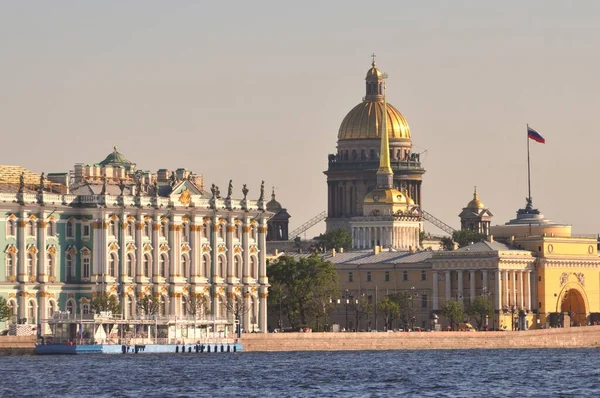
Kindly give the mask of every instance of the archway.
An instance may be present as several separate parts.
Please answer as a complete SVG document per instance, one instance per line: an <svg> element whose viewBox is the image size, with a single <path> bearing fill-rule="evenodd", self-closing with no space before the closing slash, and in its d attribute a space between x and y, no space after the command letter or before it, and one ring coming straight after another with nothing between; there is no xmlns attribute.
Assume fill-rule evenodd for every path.
<svg viewBox="0 0 600 398"><path fill-rule="evenodd" d="M559 298L560 312L564 314L569 314L571 323L574 326L581 326L587 324L587 312L586 301L583 293L578 289L572 287L564 289L560 297Z"/></svg>

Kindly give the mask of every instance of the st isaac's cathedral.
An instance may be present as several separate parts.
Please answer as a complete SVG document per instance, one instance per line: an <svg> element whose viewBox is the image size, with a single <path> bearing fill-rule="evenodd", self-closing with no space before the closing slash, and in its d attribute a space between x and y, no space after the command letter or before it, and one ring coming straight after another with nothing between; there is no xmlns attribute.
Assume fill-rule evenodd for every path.
<svg viewBox="0 0 600 398"><path fill-rule="evenodd" d="M600 322L600 261L596 236L576 236L571 233L571 226L547 220L533 205L530 197L525 208L518 210L516 218L501 225L492 225L493 213L482 203L476 190L473 198L459 214L462 229L469 229L485 235L487 239L453 251L434 250L424 247L422 240L423 218L422 178L425 172L418 154L412 152L411 133L406 118L386 100L386 77L373 62L366 75L366 93L363 101L352 109L342 121L338 134L337 151L329 156L326 173L328 189L327 230L345 227L352 235L352 251L333 250L322 255L336 266L342 296L334 310L332 322L353 329L381 328L383 322L376 310L358 324L347 317L348 305L362 296L375 303L392 293L402 292L410 294L414 313L408 324L399 324L394 327L438 328L444 322L441 309L446 301L453 299L468 307L478 296L488 297L495 310L484 325L490 329L503 330L563 326L581 326Z"/></svg>
<svg viewBox="0 0 600 398"><path fill-rule="evenodd" d="M76 164L70 173L37 174L19 166L0 166L0 295L6 299L13 313L8 322L35 324L59 311L78 317L91 313L91 300L98 295L116 296L125 320L134 318L138 312L137 300L149 297L159 303L158 315L184 318L196 310L193 303L201 298L211 319L233 322L235 314L245 331L266 332L268 281L266 275L266 253L267 223L273 213L268 211L263 184L253 195L256 199L250 199L248 186L238 187L242 197L235 198L231 180L225 194L213 184L209 192L205 190L203 178L185 169L143 171L115 149L100 163Z"/></svg>

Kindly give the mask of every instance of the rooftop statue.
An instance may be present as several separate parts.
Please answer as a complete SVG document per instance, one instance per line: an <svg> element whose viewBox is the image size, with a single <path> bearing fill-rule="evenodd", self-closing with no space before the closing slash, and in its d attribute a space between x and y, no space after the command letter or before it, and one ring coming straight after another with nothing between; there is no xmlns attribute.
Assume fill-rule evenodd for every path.
<svg viewBox="0 0 600 398"><path fill-rule="evenodd" d="M260 191L260 195L258 199L258 201L263 201L264 199L264 179L261 183Z"/></svg>
<svg viewBox="0 0 600 398"><path fill-rule="evenodd" d="M249 194L249 189L248 189L246 184L243 184L242 192L243 194L243 200L246 200L247 196L248 192Z"/></svg>
<svg viewBox="0 0 600 398"><path fill-rule="evenodd" d="M230 178L228 189L228 193L226 199L230 200L232 196L233 187L232 182L232 181Z"/></svg>

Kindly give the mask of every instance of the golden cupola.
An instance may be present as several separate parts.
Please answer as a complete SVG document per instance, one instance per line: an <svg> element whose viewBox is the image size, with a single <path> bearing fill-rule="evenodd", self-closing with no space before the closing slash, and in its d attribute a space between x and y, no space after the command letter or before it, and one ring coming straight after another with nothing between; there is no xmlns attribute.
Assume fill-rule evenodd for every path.
<svg viewBox="0 0 600 398"><path fill-rule="evenodd" d="M474 190L473 199L468 203L467 208L470 209L481 209L485 208L485 206L483 202L478 198L477 188L475 186Z"/></svg>
<svg viewBox="0 0 600 398"><path fill-rule="evenodd" d="M380 139L380 133L383 120L384 109L386 116L386 127L389 139L410 139L411 135L409 126L403 115L394 107L388 103L385 109L383 103L383 75L376 65L373 59L372 66L368 71L365 79L366 83L366 94L362 102L353 108L342 121L338 134L338 140Z"/></svg>

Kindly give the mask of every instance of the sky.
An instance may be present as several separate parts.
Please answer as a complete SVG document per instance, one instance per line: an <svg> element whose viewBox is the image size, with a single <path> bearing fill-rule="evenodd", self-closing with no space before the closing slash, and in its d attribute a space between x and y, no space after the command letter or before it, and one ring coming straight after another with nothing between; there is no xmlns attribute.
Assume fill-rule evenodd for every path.
<svg viewBox="0 0 600 398"><path fill-rule="evenodd" d="M476 185L481 199L494 214L493 225L506 223L525 202L527 194L526 124L535 128L547 139L544 145L531 142L532 203L553 221L571 224L575 234L600 233L600 213L594 210L600 189L595 177L600 136L596 131L600 97L600 1L464 1L258 1L39 1L17 2L0 0L0 132L4 148L0 164L18 164L37 172L65 172L76 163L98 163L115 147L143 170L186 168L204 175L206 186L214 183L225 189L230 178L239 197L242 184L248 184L251 199L257 197L262 179L268 188L275 186L277 198L291 215L290 230L300 225L327 208L326 180L327 154L336 152L337 133L342 119L364 96L364 77L375 52L378 67L389 75L387 86L388 101L403 113L411 128L414 147L427 171L423 183L423 208L457 229L460 211L471 199ZM308 239L325 230L323 222L306 233ZM442 233L426 223L427 232Z"/></svg>

